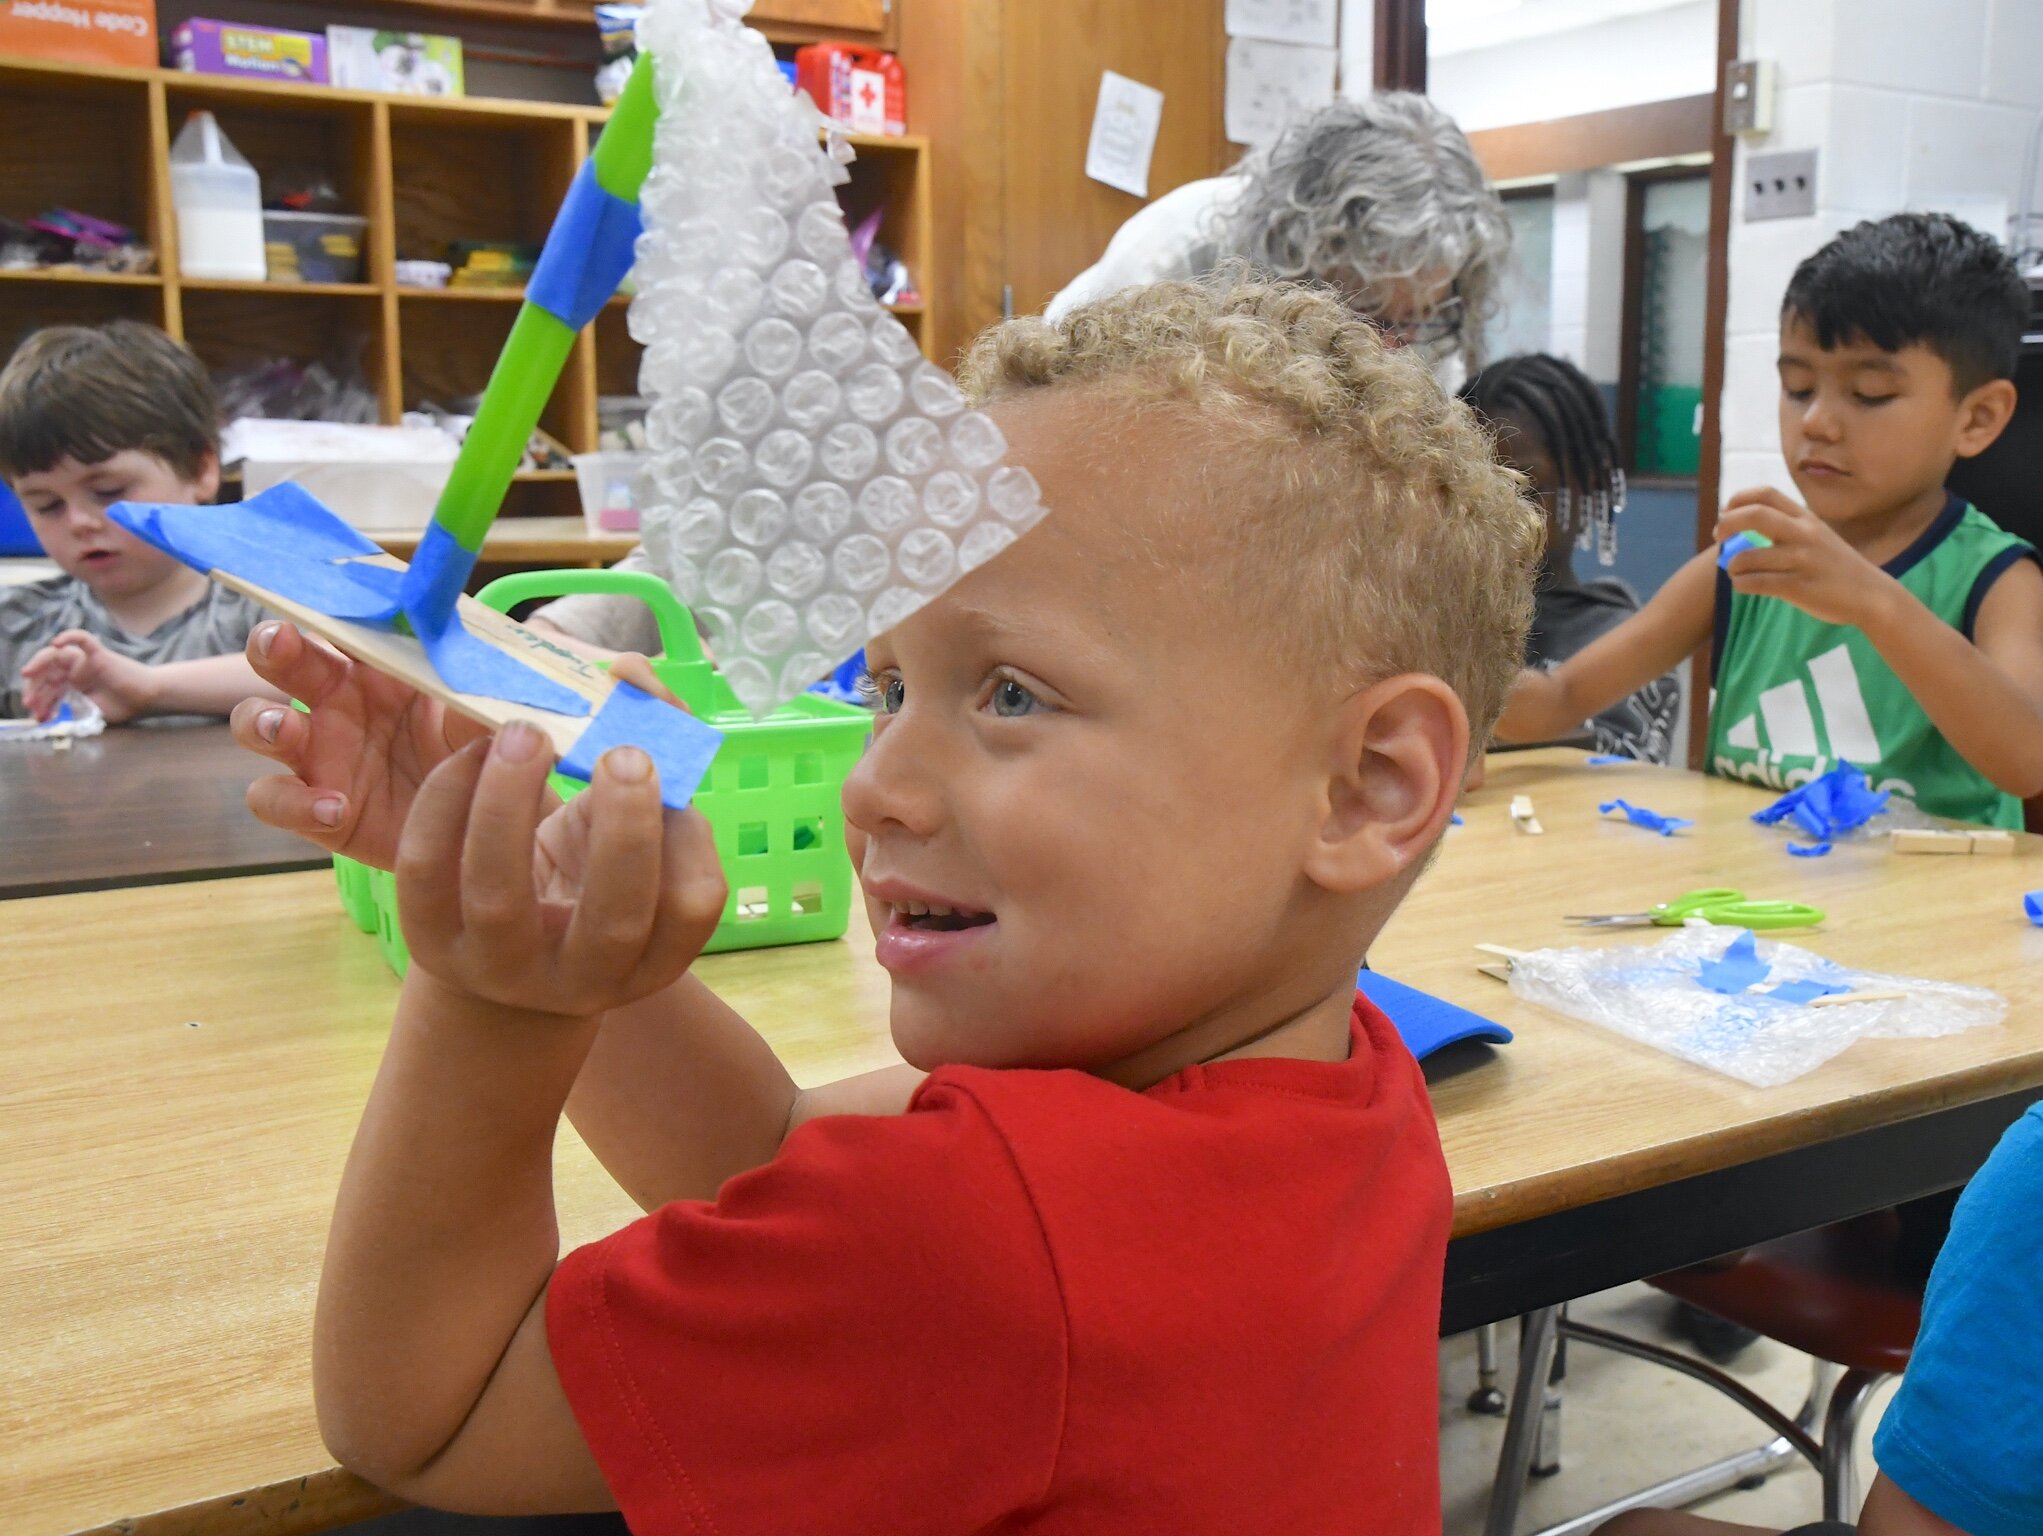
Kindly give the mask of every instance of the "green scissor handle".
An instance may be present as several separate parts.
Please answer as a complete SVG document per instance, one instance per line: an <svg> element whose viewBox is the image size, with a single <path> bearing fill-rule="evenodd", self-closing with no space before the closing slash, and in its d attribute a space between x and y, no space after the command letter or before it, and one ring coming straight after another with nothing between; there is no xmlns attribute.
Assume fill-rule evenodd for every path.
<svg viewBox="0 0 2043 1536"><path fill-rule="evenodd" d="M1700 918L1715 925L1743 927L1755 930L1773 930L1816 926L1824 921L1826 915L1822 910L1805 904L1780 900L1748 900L1742 891L1722 887L1688 892L1675 900L1653 908L1653 923L1664 926L1677 926L1690 918Z"/></svg>

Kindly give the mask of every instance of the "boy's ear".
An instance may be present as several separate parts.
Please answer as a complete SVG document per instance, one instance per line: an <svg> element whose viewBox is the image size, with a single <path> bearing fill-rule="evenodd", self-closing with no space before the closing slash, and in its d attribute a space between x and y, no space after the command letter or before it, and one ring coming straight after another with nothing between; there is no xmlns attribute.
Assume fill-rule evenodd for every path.
<svg viewBox="0 0 2043 1536"><path fill-rule="evenodd" d="M1329 892L1352 893L1384 885L1418 863L1432 847L1450 817L1464 777L1470 732L1467 714L1458 696L1445 681L1427 674L1406 674L1383 680L1352 695L1338 710L1328 744L1327 787L1321 822L1307 854L1305 875Z"/></svg>
<svg viewBox="0 0 2043 1536"><path fill-rule="evenodd" d="M215 501L221 485L221 468L217 449L208 448L198 461L197 470L191 482L193 488L197 493L197 501L201 504L209 504Z"/></svg>
<svg viewBox="0 0 2043 1536"><path fill-rule="evenodd" d="M1979 386L1967 394L1959 404L1960 426L1956 447L1957 457L1969 458L1981 453L1996 440L2011 418L2017 402L2017 387L2008 379L1995 379Z"/></svg>

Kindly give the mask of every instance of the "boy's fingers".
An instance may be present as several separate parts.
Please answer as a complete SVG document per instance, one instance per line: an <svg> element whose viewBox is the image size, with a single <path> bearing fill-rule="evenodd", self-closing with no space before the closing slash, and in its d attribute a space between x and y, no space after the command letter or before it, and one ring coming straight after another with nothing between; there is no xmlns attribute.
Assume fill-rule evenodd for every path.
<svg viewBox="0 0 2043 1536"><path fill-rule="evenodd" d="M648 959L657 963L662 957L684 952L692 961L711 937L724 912L728 890L710 824L699 810L664 813L661 898L652 934L645 947Z"/></svg>
<svg viewBox="0 0 2043 1536"><path fill-rule="evenodd" d="M230 731L238 746L271 760L288 765L295 764L310 742L311 729L309 717L302 712L268 698L248 698L235 705L229 716Z"/></svg>
<svg viewBox="0 0 2043 1536"><path fill-rule="evenodd" d="M653 928L661 894L663 839L657 774L645 753L633 746L608 751L598 762L590 787L582 798L589 802L588 840L581 894L566 936L566 950L575 965L592 975L626 975L639 963Z"/></svg>
<svg viewBox="0 0 2043 1536"><path fill-rule="evenodd" d="M309 640L293 625L280 619L262 622L252 631L246 651L248 661L259 676L290 696L315 708L345 679L353 665L337 652Z"/></svg>
<svg viewBox="0 0 2043 1536"><path fill-rule="evenodd" d="M688 712L686 704L659 679L648 658L636 652L619 653L609 669L614 679L627 682L662 701Z"/></svg>
<svg viewBox="0 0 2043 1536"><path fill-rule="evenodd" d="M484 764L484 748L478 743L442 761L419 786L399 839L394 871L401 918L407 942L416 950L420 934L445 939L461 932L463 907L462 853L473 801Z"/></svg>
<svg viewBox="0 0 2043 1536"><path fill-rule="evenodd" d="M290 773L266 775L251 782L245 798L250 813L267 825L300 836L323 848L334 849L345 843L353 828L347 798L333 790L316 789Z"/></svg>
<svg viewBox="0 0 2043 1536"><path fill-rule="evenodd" d="M471 752L484 754L470 805L460 853L462 918L464 928L499 942L539 945L539 923L532 871L536 831L541 817L546 777L553 759L549 743L537 728L520 720L504 726L487 747L464 748L463 758Z"/></svg>

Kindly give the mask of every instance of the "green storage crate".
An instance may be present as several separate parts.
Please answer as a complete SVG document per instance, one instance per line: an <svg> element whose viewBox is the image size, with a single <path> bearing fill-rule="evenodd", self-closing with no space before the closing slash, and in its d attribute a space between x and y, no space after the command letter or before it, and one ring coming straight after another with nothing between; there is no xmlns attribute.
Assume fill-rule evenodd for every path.
<svg viewBox="0 0 2043 1536"><path fill-rule="evenodd" d="M689 613L658 578L643 572L569 570L515 574L492 582L478 599L502 611L533 598L592 592L634 596L648 603L659 625L665 656L652 662L656 675L700 718L724 731L725 739L693 801L712 826L729 888L725 913L704 953L835 939L848 927L854 880L844 842L841 787L861 755L872 722L866 710L809 694L796 698L763 720L755 720L704 655ZM386 959L401 976L409 963L397 920L393 876L338 857L334 862L344 907L363 932L373 932ZM555 774L553 784L565 797L586 786Z"/></svg>

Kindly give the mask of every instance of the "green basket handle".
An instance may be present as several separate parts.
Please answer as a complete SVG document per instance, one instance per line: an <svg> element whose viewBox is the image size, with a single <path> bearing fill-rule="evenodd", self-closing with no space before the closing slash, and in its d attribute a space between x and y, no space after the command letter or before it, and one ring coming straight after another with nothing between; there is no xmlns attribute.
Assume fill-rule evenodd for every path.
<svg viewBox="0 0 2043 1536"><path fill-rule="evenodd" d="M644 601L654 616L665 655L669 660L682 663L704 663L706 659L690 612L659 577L647 571L560 569L513 573L493 580L477 593L477 601L506 614L513 605L527 600L579 594L597 594L633 597Z"/></svg>

